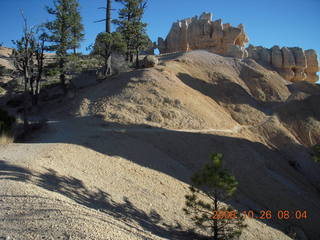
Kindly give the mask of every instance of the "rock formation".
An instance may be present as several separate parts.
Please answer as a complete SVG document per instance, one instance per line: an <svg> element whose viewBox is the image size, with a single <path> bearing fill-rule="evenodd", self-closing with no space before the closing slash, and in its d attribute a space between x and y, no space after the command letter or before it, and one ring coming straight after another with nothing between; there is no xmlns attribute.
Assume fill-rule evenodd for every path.
<svg viewBox="0 0 320 240"><path fill-rule="evenodd" d="M275 46L269 49L259 46L256 47L251 45L247 49L248 57L252 58L261 64L265 66L269 66L274 68L283 78L289 81L304 81L315 82L319 80L317 73L319 71L319 67L317 57L317 53L313 50L308 50L304 51L303 49L296 47L291 47L293 48Z"/></svg>
<svg viewBox="0 0 320 240"><path fill-rule="evenodd" d="M161 54L178 52L182 52L200 49L204 49L223 56L238 58L242 59L248 57L252 58L264 66L270 67L275 70L285 79L291 81L303 81L316 82L319 78L317 74L319 68L317 54L314 50L306 50L296 47L291 48L275 46L270 49L265 48L260 46L256 47L251 45L245 50L245 46L248 42L248 37L244 31L244 27L241 23L238 27L233 27L229 24L223 24L221 19L212 22L212 13L203 13L199 18L196 16L192 18L188 18L174 23L168 35L165 40L161 38L158 39L158 48Z"/></svg>
<svg viewBox="0 0 320 240"><path fill-rule="evenodd" d="M205 49L211 52L226 56L241 58L247 57L247 53L245 49L245 45L248 41L248 38L241 23L238 27L233 27L229 24L223 24L221 19L212 22L212 13L204 13L198 18L197 16L179 21L174 23L166 39L158 38L158 47L161 54L166 53L186 51L201 49Z"/></svg>

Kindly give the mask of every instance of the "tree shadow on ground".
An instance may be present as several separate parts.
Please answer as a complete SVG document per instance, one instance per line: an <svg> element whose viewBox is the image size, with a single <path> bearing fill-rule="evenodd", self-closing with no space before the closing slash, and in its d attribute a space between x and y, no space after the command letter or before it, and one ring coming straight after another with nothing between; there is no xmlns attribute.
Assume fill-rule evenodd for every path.
<svg viewBox="0 0 320 240"><path fill-rule="evenodd" d="M81 180L73 177L59 175L57 172L52 169L46 169L45 173L33 172L25 168L24 168L13 165L1 160L0 163L0 180L4 179L29 183L57 193L65 196L73 200L77 203L92 209L98 210L122 222L128 226L137 230L136 232L143 231L135 226L138 225L145 230L151 232L157 236L172 239L208 239L207 237L197 234L192 229L184 230L178 222L174 225L167 224L157 212L157 211L153 209L148 213L136 207L127 197L123 197L123 203L119 203L113 200L109 194L101 189L91 190L87 188Z"/></svg>
<svg viewBox="0 0 320 240"><path fill-rule="evenodd" d="M319 207L314 204L315 199L319 199L319 193L309 180L319 172L319 167L311 160L307 150L303 146L291 143L287 143L285 151L281 149L272 149L263 144L240 138L230 137L205 133L194 133L177 131L153 127L146 125L125 125L106 122L97 120L95 127L90 131L91 126L87 124L92 117L73 118L68 124L62 122L52 126L57 134L54 138L36 138L31 142L46 143L66 143L80 145L109 156L119 156L140 165L166 174L189 184L190 175L207 162L211 153L220 152L225 154L225 165L239 181L240 199L251 199L243 210L254 209L258 212L261 208L276 211L280 208L291 210L304 206L310 213L310 217L304 227L312 234L318 231L315 227L316 221L315 211ZM90 197L94 199L94 205L99 205L99 196L103 198L103 194L96 193L79 200L87 205L91 202ZM50 186L59 186L60 182L56 179L54 173L43 177L48 182L53 182ZM274 223L287 226L291 221L280 222L275 219L264 222L274 228ZM77 181L68 181L72 186L77 188ZM130 215L130 210L126 211L124 206L120 206L121 210ZM68 130L80 136L67 135ZM303 189L304 193L302 198L298 189ZM145 224L147 228L152 227L141 221L141 225ZM89 130L82 132L80 126ZM257 208L253 202L262 204ZM137 216L144 216L142 214L135 212ZM68 194L72 193L72 189L68 189ZM85 194L77 194L77 198ZM153 231L161 231L157 229Z"/></svg>

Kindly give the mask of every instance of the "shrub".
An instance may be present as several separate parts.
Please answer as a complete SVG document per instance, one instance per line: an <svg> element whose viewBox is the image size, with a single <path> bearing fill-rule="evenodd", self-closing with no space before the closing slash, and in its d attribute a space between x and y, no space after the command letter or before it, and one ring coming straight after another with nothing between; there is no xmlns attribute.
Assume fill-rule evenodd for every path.
<svg viewBox="0 0 320 240"><path fill-rule="evenodd" d="M59 72L59 68L57 63L55 62L54 62L47 64L44 68L45 77L46 76L51 77L58 76Z"/></svg>

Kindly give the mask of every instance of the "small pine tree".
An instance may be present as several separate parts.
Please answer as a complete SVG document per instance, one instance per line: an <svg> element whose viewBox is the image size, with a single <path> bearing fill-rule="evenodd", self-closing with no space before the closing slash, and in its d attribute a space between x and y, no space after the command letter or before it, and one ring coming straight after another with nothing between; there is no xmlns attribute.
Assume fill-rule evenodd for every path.
<svg viewBox="0 0 320 240"><path fill-rule="evenodd" d="M240 235L242 230L246 226L243 224L244 218L238 212L229 207L223 207L220 202L225 200L233 195L237 188L238 183L234 177L227 170L222 167L223 154L213 154L211 157L211 161L202 168L199 172L195 173L191 179L193 184L190 188L191 194L185 196L186 200L186 207L183 209L186 214L191 216L191 218L197 226L204 230L209 231L212 235L214 240L224 240L233 238ZM221 215L219 214L224 212L230 213L229 217Z"/></svg>

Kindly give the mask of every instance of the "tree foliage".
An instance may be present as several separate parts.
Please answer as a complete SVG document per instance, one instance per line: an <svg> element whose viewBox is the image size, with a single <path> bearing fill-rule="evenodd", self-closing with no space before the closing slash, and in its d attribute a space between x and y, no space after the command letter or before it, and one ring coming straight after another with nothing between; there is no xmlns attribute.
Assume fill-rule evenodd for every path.
<svg viewBox="0 0 320 240"><path fill-rule="evenodd" d="M60 81L65 91L66 89L66 71L64 67L66 60L68 50L77 48L83 38L83 26L81 23L81 17L79 11L79 4L78 0L54 0L54 8L47 7L47 12L55 17L54 20L45 24L49 32L50 32L49 39L51 43L50 48L51 51L55 51L59 59Z"/></svg>
<svg viewBox="0 0 320 240"><path fill-rule="evenodd" d="M123 8L119 10L119 15L118 19L113 21L118 27L118 31L121 32L127 45L127 54L126 52L127 60L133 63L133 57L135 53L138 61L138 56L140 51L144 49L148 45L149 39L146 33L147 24L142 22L142 18L146 7L147 7L147 0L115 0L122 4Z"/></svg>
<svg viewBox="0 0 320 240"><path fill-rule="evenodd" d="M72 21L71 31L72 35L72 41L71 43L74 54L76 54L76 48L77 50L80 46L80 44L84 39L84 35L83 30L84 32L84 27L82 23L82 18L80 14L79 5L79 3L78 2L74 2L72 13L71 17Z"/></svg>
<svg viewBox="0 0 320 240"><path fill-rule="evenodd" d="M239 213L230 207L225 207L221 202L232 196L236 191L238 183L235 178L227 171L229 170L223 168L222 164L223 154L213 154L211 157L211 161L196 173L195 173L191 179L193 184L190 188L190 194L185 196L186 200L186 207L183 209L187 215L191 215L191 220L199 227L204 230L209 231L212 235L214 240L227 239L231 239L241 234L241 230L246 226L243 224L244 218Z"/></svg>

